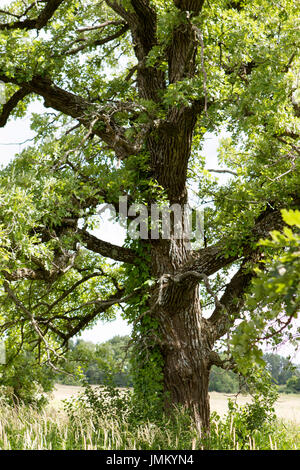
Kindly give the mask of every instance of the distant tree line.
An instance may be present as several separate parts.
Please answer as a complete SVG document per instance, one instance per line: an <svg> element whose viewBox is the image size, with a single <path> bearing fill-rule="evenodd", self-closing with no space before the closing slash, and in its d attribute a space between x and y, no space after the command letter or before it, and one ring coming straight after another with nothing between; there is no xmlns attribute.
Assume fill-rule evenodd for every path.
<svg viewBox="0 0 300 470"><path fill-rule="evenodd" d="M61 374L58 378L59 382L65 384L80 384L83 377L89 384L104 384L113 382L117 387L128 387L132 386L132 380L130 370L130 363L129 359L130 353L130 340L129 336L116 336L106 342L96 344L92 342L79 339L75 342L69 342L69 349L64 366L65 370L74 375Z"/></svg>
<svg viewBox="0 0 300 470"><path fill-rule="evenodd" d="M70 349L67 358L67 365L71 371L80 369L83 375L90 384L105 384L108 380L112 380L118 387L130 387L132 383L129 358L131 353L128 336L116 336L106 342L100 344L84 341L80 339L70 344ZM279 391L287 393L300 393L300 369L295 365L289 359L276 354L269 353L264 355L266 366L272 376L274 383L278 385ZM211 371L210 380L209 391L213 391L225 393L235 393L245 386L236 373L213 366ZM66 384L76 384L78 379L64 375L60 375L59 382Z"/></svg>
<svg viewBox="0 0 300 470"><path fill-rule="evenodd" d="M69 343L69 350L64 360L60 365L61 372L57 373L44 364L37 364L35 356L28 348L18 355L17 359L13 356L12 349L7 348L7 365L0 365L0 399L6 399L13 404L17 404L21 401L30 404L43 404L46 400L45 394L53 389L55 383L70 385L80 385L85 381L91 384L103 385L112 383L119 387L132 387L132 374L130 368L130 357L131 351L130 338L126 336L116 336L107 342L95 344L95 343L78 339ZM281 393L300 393L300 368L292 363L289 359L276 354L265 354L266 367L270 372L274 382ZM227 371L213 366L211 372L209 390L224 393L236 393L240 391L247 391L244 383L237 374L232 371Z"/></svg>
<svg viewBox="0 0 300 470"><path fill-rule="evenodd" d="M264 355L264 359L266 363L266 367L272 376L273 382L277 385L280 392L285 393L300 393L300 368L291 362L289 359L276 354L269 353ZM240 380L239 376L232 371L226 371L215 366L213 366L211 371L209 389L211 391L227 393L235 393L246 386L242 379Z"/></svg>

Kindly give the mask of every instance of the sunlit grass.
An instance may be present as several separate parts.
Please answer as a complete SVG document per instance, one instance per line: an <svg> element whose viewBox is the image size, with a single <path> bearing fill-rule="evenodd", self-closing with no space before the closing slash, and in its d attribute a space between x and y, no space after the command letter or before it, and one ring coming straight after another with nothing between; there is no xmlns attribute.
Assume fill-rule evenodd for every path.
<svg viewBox="0 0 300 470"><path fill-rule="evenodd" d="M244 441L240 441L233 423L225 426L225 421L212 415L211 436L209 440L199 436L191 423L187 425L186 417L179 413L174 421L166 420L159 425L149 421L135 426L120 418L105 416L99 417L95 420L91 414L78 410L77 416L70 418L64 410L50 407L40 411L28 407L22 406L15 408L7 406L0 406L0 450L54 450L58 449L73 450L77 449L90 450L125 450L196 449L227 449L238 450L243 448L251 450L268 449L300 449L300 429L295 424L278 421L270 434L256 430Z"/></svg>

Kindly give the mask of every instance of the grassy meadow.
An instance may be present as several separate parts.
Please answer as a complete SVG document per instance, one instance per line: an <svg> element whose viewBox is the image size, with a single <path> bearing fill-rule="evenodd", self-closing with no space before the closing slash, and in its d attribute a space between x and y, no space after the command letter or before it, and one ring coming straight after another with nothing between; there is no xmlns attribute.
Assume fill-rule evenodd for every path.
<svg viewBox="0 0 300 470"><path fill-rule="evenodd" d="M234 450L245 449L250 450L273 449L300 449L300 395L280 395L275 407L277 418L276 422L270 429L256 430L246 435L241 433L238 420L232 418L226 421L227 399L231 396L214 392L210 393L211 401L212 419L210 439L200 436L194 428L192 423L179 411L174 422L166 418L159 424L148 421L138 424L131 424L124 415L104 415L96 417L82 407L72 408L71 414L65 405L65 400L72 401L82 391L81 387L75 386L57 385L49 403L45 409L39 410L23 406L16 407L0 406L0 450L18 449L34 450L53 449L71 450L82 449L114 450L207 449L227 449ZM241 406L248 401L250 397L242 396L237 400Z"/></svg>

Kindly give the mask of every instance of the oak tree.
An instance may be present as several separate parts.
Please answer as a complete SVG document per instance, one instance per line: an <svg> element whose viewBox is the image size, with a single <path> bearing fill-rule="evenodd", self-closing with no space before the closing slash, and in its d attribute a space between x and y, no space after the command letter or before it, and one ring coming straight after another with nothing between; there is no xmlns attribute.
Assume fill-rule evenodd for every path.
<svg viewBox="0 0 300 470"><path fill-rule="evenodd" d="M274 230L281 231L284 224L280 209L299 209L299 97L297 75L299 68L297 18L300 6L293 0L165 0L14 0L0 10L0 79L5 85L5 97L0 116L2 128L11 118L24 116L29 102L41 99L46 112L32 115L32 127L36 132L35 141L1 172L1 329L9 336L16 355L25 343L37 351L38 357L53 364L71 338L100 318L112 318L117 306L123 307L125 317L132 323L135 352L136 386L146 393L156 383L155 396L163 397L166 410L174 403L189 407L199 427L209 425L209 374L212 366L234 367L234 350L259 356L258 342L264 338L278 340L297 313L299 296L288 290L290 309L277 309L270 323L263 321L265 313L279 297L272 296L261 310L247 307L247 295L251 297L252 280L264 267L264 256L284 251L284 246L267 246L257 243ZM149 209L147 216L149 236L133 239L129 235L122 247L100 239L101 224L97 215L102 203L114 206L116 221L120 221L120 199L130 207L135 202ZM206 209L204 246L199 246L177 233L175 207L183 209L190 202ZM151 206L170 207L170 236L151 236ZM219 167L215 169L202 149L206 136L223 136L219 149ZM242 346L232 333L241 319L243 324ZM128 224L137 215L129 211ZM181 225L186 228L187 220L182 214ZM228 176L226 180L218 178L220 172Z"/></svg>

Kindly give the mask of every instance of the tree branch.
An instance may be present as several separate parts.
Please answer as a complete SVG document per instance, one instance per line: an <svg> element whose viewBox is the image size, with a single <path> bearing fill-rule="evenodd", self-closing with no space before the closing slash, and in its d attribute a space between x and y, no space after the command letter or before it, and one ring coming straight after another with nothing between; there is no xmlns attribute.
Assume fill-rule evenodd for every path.
<svg viewBox="0 0 300 470"><path fill-rule="evenodd" d="M54 282L58 277L64 274L74 267L75 261L80 249L76 246L74 250L58 250L54 252L54 258L52 261L52 268L48 271L44 266L43 261L33 255L27 260L29 264L34 263L37 267L36 269L30 268L19 268L11 272L5 269L0 270L0 274L8 281L33 280L31 281L41 280L50 283Z"/></svg>
<svg viewBox="0 0 300 470"><path fill-rule="evenodd" d="M6 280L11 281L16 281L25 279L30 280L46 280L46 274L44 270L40 269L35 270L30 268L20 268L12 272L10 272L6 270L2 270L1 273Z"/></svg>
<svg viewBox="0 0 300 470"><path fill-rule="evenodd" d="M0 127L4 127L6 124L8 120L11 113L17 105L23 98L29 94L28 90L22 88L15 92L9 100L3 106L2 112L0 116Z"/></svg>
<svg viewBox="0 0 300 470"><path fill-rule="evenodd" d="M138 257L131 249L114 245L108 242L99 239L93 235L83 229L79 229L78 232L81 236L81 238L85 245L87 249L106 257L119 261L132 264L136 264Z"/></svg>
<svg viewBox="0 0 300 470"><path fill-rule="evenodd" d="M177 24L173 31L172 40L167 50L168 60L169 83L174 83L178 81L182 81L184 79L193 77L196 71L196 56L199 40L197 36L197 31L189 18L185 18L185 21L182 20L179 25Z"/></svg>
<svg viewBox="0 0 300 470"><path fill-rule="evenodd" d="M204 2L204 0L174 0L174 5L179 9L182 11L192 11L196 13L197 15L200 12L203 6Z"/></svg>
<svg viewBox="0 0 300 470"><path fill-rule="evenodd" d="M86 276L79 280L75 283L70 288L66 290L50 305L49 306L47 313L49 313L53 308L67 297L78 287L82 284L95 277L103 276L101 272L96 272ZM35 308L40 304L38 304L33 308Z"/></svg>
<svg viewBox="0 0 300 470"><path fill-rule="evenodd" d="M127 21L131 18L131 14L118 2L114 0L105 0L105 3L114 11L120 16Z"/></svg>
<svg viewBox="0 0 300 470"><path fill-rule="evenodd" d="M71 329L67 335L65 335L66 341L78 333L100 313L102 313L109 309L111 306L125 302L134 296L135 294L141 290L137 288L134 292L125 296L120 298L120 291L116 294L112 294L108 299L104 300L98 300L93 303L98 304L94 311L82 318L75 327Z"/></svg>
<svg viewBox="0 0 300 470"><path fill-rule="evenodd" d="M115 122L109 111L110 106L98 106L86 100L80 96L67 91L57 86L48 78L37 76L33 77L29 82L24 82L16 78L12 78L0 73L0 79L5 83L13 83L19 86L28 93L36 93L44 98L44 105L52 108L76 119L82 124L103 140L107 144L109 148L113 149L119 159L123 159L130 155L134 155L138 153L139 149L136 143L132 143L127 140L125 136L125 130ZM112 110L115 114L116 110L114 106Z"/></svg>
<svg viewBox="0 0 300 470"><path fill-rule="evenodd" d="M241 240L241 245L239 250L236 250L236 254L229 255L226 252L227 240L222 241L216 245L201 249L193 254L191 261L187 263L185 267L181 270L181 274L190 271L195 271L210 276L216 272L241 258L248 258L256 249L254 245L259 239L268 237L270 231L281 228L283 224L280 211L267 208L257 219L251 231L249 228L249 237L244 237L244 240ZM190 280L193 280L192 275Z"/></svg>
<svg viewBox="0 0 300 470"><path fill-rule="evenodd" d="M231 370L237 372L237 368L233 358L226 359L222 359L219 354L215 351L211 351L209 355L209 359L210 365L214 365L223 369L224 370Z"/></svg>
<svg viewBox="0 0 300 470"><path fill-rule="evenodd" d="M54 14L55 12L64 1L65 0L48 0L45 7L35 19L31 19L27 18L27 19L10 23L0 24L0 30L8 30L21 29L30 30L35 29L39 30L43 28L48 22Z"/></svg>
<svg viewBox="0 0 300 470"><path fill-rule="evenodd" d="M122 25L125 23L121 20L109 20L97 25L84 27L80 28L77 29L78 32L83 32L95 30L104 28L105 27L111 25Z"/></svg>
<svg viewBox="0 0 300 470"><path fill-rule="evenodd" d="M139 91L142 98L159 102L161 98L158 91L164 89L166 85L164 72L157 67L151 67L147 66L147 58L150 51L157 43L156 31L157 27L157 16L156 11L152 7L149 0L131 0L132 10L127 10L116 1L106 0L107 5L111 8L127 22L130 28L133 38L134 48L135 54L138 60L137 73L137 82Z"/></svg>
<svg viewBox="0 0 300 470"><path fill-rule="evenodd" d="M217 305L214 310L208 321L213 327L213 331L214 341L225 335L231 325L232 326L236 317L239 313L244 304L245 300L244 294L249 287L252 279L255 275L254 270L249 268L249 262L254 262L259 260L259 253L258 250L251 257L244 260L240 268L227 285L225 291L220 300L220 305Z"/></svg>
<svg viewBox="0 0 300 470"><path fill-rule="evenodd" d="M85 42L85 44L69 50L65 50L62 55L74 55L80 52L89 47L95 47L106 44L118 38L124 34L128 31L129 27L127 24L123 24L123 27L118 31L104 38L95 40L93 41L89 41L89 39L78 39L78 41Z"/></svg>
<svg viewBox="0 0 300 470"><path fill-rule="evenodd" d="M239 175L235 172L231 170L227 169L207 169L207 171L217 173L228 173L234 175L232 176L237 176Z"/></svg>
<svg viewBox="0 0 300 470"><path fill-rule="evenodd" d="M48 361L51 367L55 368L51 360L50 355L50 351L55 357L59 357L56 351L49 344L40 328L40 327L34 316L24 305L18 298L10 287L8 282L6 280L3 284L5 290L9 298L11 299L18 309L22 311L28 319L32 325L32 326L40 340L44 343L46 352L47 353Z"/></svg>

